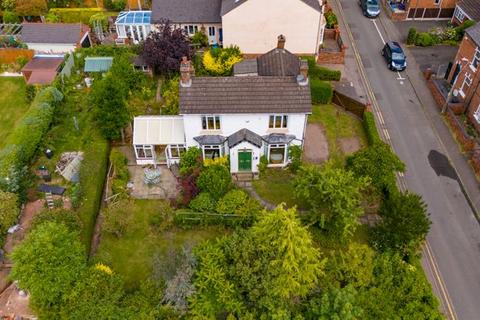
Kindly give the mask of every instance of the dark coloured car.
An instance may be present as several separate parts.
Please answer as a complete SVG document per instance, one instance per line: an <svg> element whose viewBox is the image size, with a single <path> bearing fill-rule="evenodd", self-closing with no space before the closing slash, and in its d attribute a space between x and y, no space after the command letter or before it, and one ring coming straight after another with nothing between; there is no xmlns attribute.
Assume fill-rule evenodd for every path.
<svg viewBox="0 0 480 320"><path fill-rule="evenodd" d="M398 42L392 41L394 42L387 42L381 52L387 63L388 68L393 71L404 71L407 65L406 57L403 50Z"/></svg>
<svg viewBox="0 0 480 320"><path fill-rule="evenodd" d="M361 6L363 14L367 17L372 18L373 18L377 17L380 13L380 7L378 1L379 0L359 0L359 5Z"/></svg>

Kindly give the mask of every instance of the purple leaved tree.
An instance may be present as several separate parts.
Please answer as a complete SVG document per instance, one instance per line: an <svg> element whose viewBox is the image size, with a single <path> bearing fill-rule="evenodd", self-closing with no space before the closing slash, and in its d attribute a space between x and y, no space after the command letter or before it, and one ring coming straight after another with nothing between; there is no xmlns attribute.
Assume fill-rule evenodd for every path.
<svg viewBox="0 0 480 320"><path fill-rule="evenodd" d="M145 41L142 50L141 55L147 64L158 74L167 74L179 71L180 61L183 56L190 58L191 54L190 46L190 42L184 31L182 29L174 28L168 20L163 20L160 24L157 32L152 32Z"/></svg>

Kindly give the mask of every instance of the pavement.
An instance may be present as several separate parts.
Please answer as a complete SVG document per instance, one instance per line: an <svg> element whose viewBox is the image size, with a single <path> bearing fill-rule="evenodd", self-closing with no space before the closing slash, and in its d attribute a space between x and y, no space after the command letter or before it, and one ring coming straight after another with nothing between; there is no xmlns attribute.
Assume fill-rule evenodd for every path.
<svg viewBox="0 0 480 320"><path fill-rule="evenodd" d="M408 189L421 195L427 204L432 224L422 260L425 272L442 304L442 309L449 319L459 319L474 320L479 319L480 307L478 300L480 292L480 225L476 217L480 203L480 187L465 156L461 152L439 112L422 76L420 66L410 48L404 48L410 64L405 72L399 73L389 71L380 53L384 41L403 39L408 26L404 23L393 23L383 11L380 17L375 20L368 19L363 16L358 5L350 0L333 0L329 2L338 14L342 36L348 47L344 76L356 85L358 74L362 75L357 91L361 95L367 93L374 106L377 124L381 129L381 133L392 146L407 166L407 172L399 179ZM361 61L361 69L357 64L357 60ZM348 39L351 34L353 43Z"/></svg>

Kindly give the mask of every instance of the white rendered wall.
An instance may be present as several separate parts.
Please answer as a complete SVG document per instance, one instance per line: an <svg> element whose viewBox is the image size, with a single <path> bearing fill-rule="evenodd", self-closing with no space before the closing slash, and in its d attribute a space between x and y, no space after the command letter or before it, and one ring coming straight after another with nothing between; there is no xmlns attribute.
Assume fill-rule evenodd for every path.
<svg viewBox="0 0 480 320"><path fill-rule="evenodd" d="M286 43L285 48L295 54L316 54L321 40L319 36L321 33L321 13L299 0L248 0L222 17L223 35L223 46L237 45L243 53L252 54L262 54L276 47L278 35L283 34L286 38Z"/></svg>
<svg viewBox="0 0 480 320"><path fill-rule="evenodd" d="M243 142L230 149L230 171L233 173L239 172L238 167L238 151L242 151L244 150L248 151L252 151L252 167L250 172L258 172L258 167L260 158L263 154L263 148L259 148L254 146L247 142Z"/></svg>
<svg viewBox="0 0 480 320"><path fill-rule="evenodd" d="M76 44L56 44L52 43L50 44L30 43L26 43L29 49L34 50L36 54L37 53L68 53L73 52L76 48Z"/></svg>

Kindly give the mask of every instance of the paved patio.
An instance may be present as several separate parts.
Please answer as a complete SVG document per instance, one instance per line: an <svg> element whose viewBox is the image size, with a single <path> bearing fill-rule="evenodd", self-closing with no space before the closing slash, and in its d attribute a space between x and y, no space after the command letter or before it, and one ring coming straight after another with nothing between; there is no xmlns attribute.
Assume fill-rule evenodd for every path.
<svg viewBox="0 0 480 320"><path fill-rule="evenodd" d="M133 198L142 199L175 199L180 195L177 179L176 178L167 166L158 166L161 172L160 181L158 184L150 186L144 183L144 166L128 166L131 178L130 181L134 184L130 194Z"/></svg>

